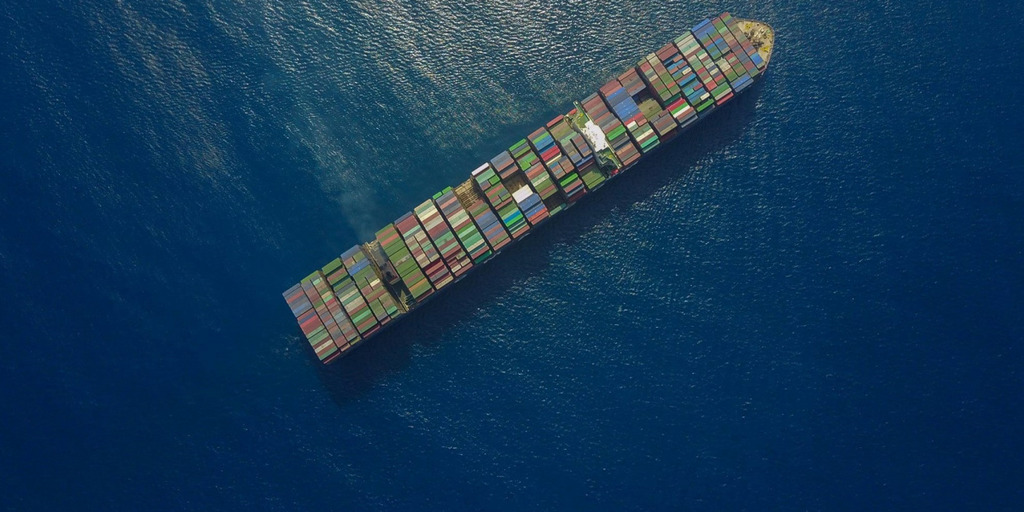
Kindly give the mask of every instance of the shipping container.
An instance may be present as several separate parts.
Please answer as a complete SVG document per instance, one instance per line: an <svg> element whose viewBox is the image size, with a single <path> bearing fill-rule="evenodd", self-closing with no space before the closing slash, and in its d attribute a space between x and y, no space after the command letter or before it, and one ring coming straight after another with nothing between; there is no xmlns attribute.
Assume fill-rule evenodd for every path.
<svg viewBox="0 0 1024 512"><path fill-rule="evenodd" d="M328 309L322 297L317 291L312 283L312 279L319 279L315 272L303 280L300 284L308 300L312 303L314 312L324 329L325 336L323 338L317 337L322 342L328 340L341 352L348 348L348 345L344 339L340 330Z"/></svg>
<svg viewBox="0 0 1024 512"><path fill-rule="evenodd" d="M393 224L389 224L377 232L376 239L381 245L390 261L400 276L405 289L398 297L398 303L406 309L417 301L422 301L432 294L433 286L422 271L401 235Z"/></svg>
<svg viewBox="0 0 1024 512"><path fill-rule="evenodd" d="M452 188L448 187L436 195L434 199L443 215L468 255L474 264L480 264L490 258L493 253L489 244L470 216L459 201Z"/></svg>
<svg viewBox="0 0 1024 512"><path fill-rule="evenodd" d="M296 284L290 288L283 294L311 348L320 361L326 364L340 356L340 351L334 341L330 339L323 324L305 293L301 284Z"/></svg>
<svg viewBox="0 0 1024 512"><path fill-rule="evenodd" d="M564 152L552 133L544 126L534 131L529 137L532 145L541 158L548 171L551 175L566 201L571 204L586 195L586 189L576 170L573 160ZM556 118L547 126L556 125L559 132L564 135L571 131L560 119ZM571 139L567 143L572 144Z"/></svg>
<svg viewBox="0 0 1024 512"><path fill-rule="evenodd" d="M418 220L438 251L455 278L461 277L472 267L472 263L461 244L457 239L455 233L451 230L432 199L428 199L414 209Z"/></svg>
<svg viewBox="0 0 1024 512"><path fill-rule="evenodd" d="M532 225L536 225L549 217L549 212L538 194L528 185L524 185L512 194L521 211L523 211L528 221Z"/></svg>
<svg viewBox="0 0 1024 512"><path fill-rule="evenodd" d="M629 166L639 159L640 153L631 140L624 126L609 110L601 96L596 93L583 100L582 105L586 114L600 129L604 133L613 152L618 161L610 174L615 175L622 169Z"/></svg>
<svg viewBox="0 0 1024 512"><path fill-rule="evenodd" d="M420 225L415 215L410 212L397 219L394 224L416 261L435 289L439 290L451 283L454 279L435 247Z"/></svg>
<svg viewBox="0 0 1024 512"><path fill-rule="evenodd" d="M467 211L471 216L477 226L484 235L493 251L499 251L511 242L511 238L503 224L498 217L496 213L483 201L478 199L467 207Z"/></svg>
<svg viewBox="0 0 1024 512"><path fill-rule="evenodd" d="M381 326L385 325L390 321L391 317L397 315L398 309L393 298L378 275L378 267L367 256L360 246L354 246L342 254L340 259Z"/></svg>
<svg viewBox="0 0 1024 512"><path fill-rule="evenodd" d="M515 204L511 194L505 187L490 164L485 163L472 172L473 179L479 190L495 210L499 219L513 238L518 238L524 235L529 229L529 225L522 213Z"/></svg>
<svg viewBox="0 0 1024 512"><path fill-rule="evenodd" d="M361 333L365 333L368 329L360 329L352 318L359 318L364 311L368 312L369 308L351 277L343 265L340 258L336 258L321 269L325 282L335 296L335 302L344 313L345 319L340 318L335 314L337 323L342 329L344 336L349 344L354 345L361 339ZM374 317L373 326L377 323Z"/></svg>
<svg viewBox="0 0 1024 512"><path fill-rule="evenodd" d="M509 153L508 151L502 151L490 161L491 164L501 180L508 178L511 174L517 170L515 161Z"/></svg>

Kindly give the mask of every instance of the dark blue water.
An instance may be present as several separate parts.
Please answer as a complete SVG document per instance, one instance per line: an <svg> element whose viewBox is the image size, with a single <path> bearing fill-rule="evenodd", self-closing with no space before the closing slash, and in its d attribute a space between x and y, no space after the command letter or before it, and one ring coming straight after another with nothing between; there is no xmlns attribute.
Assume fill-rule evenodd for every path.
<svg viewBox="0 0 1024 512"><path fill-rule="evenodd" d="M0 502L5 510L412 510L1020 510L1024 503L1024 353L1024 164L1018 4L935 2L525 2L382 2L44 2L13 0L0 5L0 397ZM779 36L768 79L693 133L564 215L438 300L340 363L324 369L312 357L279 293L298 279L441 188L461 181L475 165L591 92L608 76L697 21L726 9L772 23Z"/></svg>

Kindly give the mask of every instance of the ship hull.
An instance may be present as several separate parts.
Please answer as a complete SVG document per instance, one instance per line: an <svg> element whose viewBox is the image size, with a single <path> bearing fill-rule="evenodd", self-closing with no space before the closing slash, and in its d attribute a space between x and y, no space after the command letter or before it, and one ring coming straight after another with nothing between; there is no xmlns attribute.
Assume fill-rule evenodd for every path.
<svg viewBox="0 0 1024 512"><path fill-rule="evenodd" d="M676 144L685 134L763 80L774 45L774 32L769 25L724 14L706 19L605 84L564 115L560 115L473 171L470 179L454 188L448 187L376 233L375 240L353 247L282 294L314 353L325 364L342 357L451 288L492 259L669 144Z"/></svg>

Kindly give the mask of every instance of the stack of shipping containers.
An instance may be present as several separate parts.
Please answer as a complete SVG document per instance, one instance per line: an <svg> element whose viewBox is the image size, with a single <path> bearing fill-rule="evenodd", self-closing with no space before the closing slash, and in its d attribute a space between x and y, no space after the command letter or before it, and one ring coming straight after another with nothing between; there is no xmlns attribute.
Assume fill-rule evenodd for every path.
<svg viewBox="0 0 1024 512"><path fill-rule="evenodd" d="M626 129L622 124L608 109L603 99L597 94L592 94L583 101L582 105L586 114L601 130L605 135L613 151L622 164L611 173L616 175L621 169L629 166L640 158L640 153L632 142Z"/></svg>
<svg viewBox="0 0 1024 512"><path fill-rule="evenodd" d="M494 168L500 179L507 179L511 177L511 175L517 171L516 163L512 156L508 151L503 151L491 159L490 163Z"/></svg>
<svg viewBox="0 0 1024 512"><path fill-rule="evenodd" d="M679 125L684 128L695 122L698 118L698 113L713 107L713 98L703 87L696 74L680 52L676 45L669 43L655 53L669 74L669 79L679 87L680 91L679 99L670 104L666 108Z"/></svg>
<svg viewBox="0 0 1024 512"><path fill-rule="evenodd" d="M647 85L634 68L626 71L617 78L628 94L640 105L640 109L644 117L655 131L660 141L664 142L675 137L677 124L671 113L673 103L663 109L661 103L650 90ZM678 99L674 102L689 107L685 100Z"/></svg>
<svg viewBox="0 0 1024 512"><path fill-rule="evenodd" d="M556 143L553 137L546 128L539 128L530 135L529 139L546 167L556 182L569 203L575 202L586 193L585 187L569 157L565 155Z"/></svg>
<svg viewBox="0 0 1024 512"><path fill-rule="evenodd" d="M321 271L317 271L306 278L318 297L323 303L323 309L318 308L314 305L335 342L341 352L348 350L352 344L357 343L360 339L352 322L344 311L338 299L328 284L327 280Z"/></svg>
<svg viewBox="0 0 1024 512"><path fill-rule="evenodd" d="M452 282L453 278L449 270L445 265L433 244L423 230L413 213L408 213L395 221L395 225L416 261L435 289L440 289Z"/></svg>
<svg viewBox="0 0 1024 512"><path fill-rule="evenodd" d="M456 279L472 268L472 264L464 249L436 207L432 199L428 199L414 210L419 221L439 252L445 263Z"/></svg>
<svg viewBox="0 0 1024 512"><path fill-rule="evenodd" d="M709 91L717 106L722 104L732 96L731 88L718 68L709 52L704 49L693 34L682 36L682 43L678 43L680 50L688 64L692 67L705 89ZM707 21L707 27L711 22Z"/></svg>
<svg viewBox="0 0 1024 512"><path fill-rule="evenodd" d="M491 247L493 251L497 252L510 243L511 239L503 224L491 208L482 199L474 199L469 205L463 204L463 206L473 219Z"/></svg>
<svg viewBox="0 0 1024 512"><path fill-rule="evenodd" d="M748 72L752 78L756 78L767 64L761 57L759 52L753 46L753 45L739 27L736 21L727 11L719 17L731 33L743 51L738 53L743 53L754 66L756 70L750 70L748 67Z"/></svg>
<svg viewBox="0 0 1024 512"><path fill-rule="evenodd" d="M720 61L719 68L727 68L726 77L730 80L733 90L738 93L753 84L753 80L759 73L757 66L751 59L748 50L753 50L746 39L737 28L735 32L740 32L740 39L734 34L735 23L730 14L726 13L713 20L712 24L715 28L726 48L724 55ZM746 48L743 42L747 43Z"/></svg>
<svg viewBox="0 0 1024 512"><path fill-rule="evenodd" d="M358 334L353 339L349 339L350 344L356 344L360 336L365 336L374 332L379 324L359 290L357 286L342 263L341 258L336 258L322 269L328 283L331 287Z"/></svg>
<svg viewBox="0 0 1024 512"><path fill-rule="evenodd" d="M710 73L704 66L698 54L704 52L692 34L687 33L675 39L675 44L683 58L683 62L687 67L683 69L684 73L679 80L685 80L687 84L683 88L689 102L693 105L700 115L705 115L714 109L714 98L705 84L712 83Z"/></svg>
<svg viewBox="0 0 1024 512"><path fill-rule="evenodd" d="M474 264L479 264L484 262L493 254L488 243L459 201L451 187L447 187L433 197L435 201L450 226L455 233L470 258Z"/></svg>
<svg viewBox="0 0 1024 512"><path fill-rule="evenodd" d="M722 54L715 62L731 85L734 93L738 93L753 83L745 65L741 60L740 56L749 63L746 55L721 18L716 18L710 23L713 31L710 35L714 44L718 47ZM754 67L751 62L749 67Z"/></svg>
<svg viewBox="0 0 1024 512"><path fill-rule="evenodd" d="M390 317L397 314L398 310L390 294L377 274L376 267L359 246L354 246L340 256L342 262L366 301L374 315L382 326L390 322Z"/></svg>
<svg viewBox="0 0 1024 512"><path fill-rule="evenodd" d="M613 79L600 88L600 92L611 109L623 124L643 153L647 153L658 145L659 139L645 117L640 111L639 107L632 97L618 79Z"/></svg>
<svg viewBox="0 0 1024 512"><path fill-rule="evenodd" d="M499 218L513 238L518 238L526 233L529 229L529 225L522 213L518 208L511 194L502 183L498 175L490 165L485 163L472 172L473 179L480 190L497 213ZM512 170L509 175L519 169L512 160Z"/></svg>
<svg viewBox="0 0 1024 512"><path fill-rule="evenodd" d="M417 263L394 224L389 224L376 233L376 238L385 252L390 262L398 274L402 283L410 295L412 300L421 301L427 298L433 291L433 287Z"/></svg>
<svg viewBox="0 0 1024 512"><path fill-rule="evenodd" d="M528 185L524 185L513 193L513 198L531 225L536 225L549 217L549 212L539 195Z"/></svg>
<svg viewBox="0 0 1024 512"><path fill-rule="evenodd" d="M340 350L331 337L303 288L303 282L290 288L283 294L305 337L320 361L324 363L328 363L340 355Z"/></svg>
<svg viewBox="0 0 1024 512"><path fill-rule="evenodd" d="M718 70L722 78L726 78L724 71L718 64L724 55L724 51L728 50L723 41L719 44L720 36L710 20L704 20L692 30L693 35L704 48L708 56L712 62L713 67ZM712 88L711 91L716 100L716 104L720 105L732 97L732 90L727 80L716 80L720 84L717 88Z"/></svg>
<svg viewBox="0 0 1024 512"><path fill-rule="evenodd" d="M637 67L641 75L661 105L666 106L670 105L681 97L681 91L671 78L670 74L661 61L655 54L649 54L642 60L638 62Z"/></svg>
<svg viewBox="0 0 1024 512"><path fill-rule="evenodd" d="M348 349L348 344L344 338L337 320L335 319L327 305L329 299L332 303L336 303L332 296L328 297L321 295L321 291L325 286L323 282L322 276L319 272L315 272L303 280L301 284L304 292L312 305L329 336L340 353Z"/></svg>
<svg viewBox="0 0 1024 512"><path fill-rule="evenodd" d="M570 119L578 113L575 108L565 116L558 116L547 124L547 128L562 150L568 157L577 170L588 191L594 190L604 183L605 178L598 168L594 154L586 139L570 126Z"/></svg>
<svg viewBox="0 0 1024 512"><path fill-rule="evenodd" d="M515 159L517 165L523 172L533 189L545 204L545 210L553 215L562 209L564 202L555 181L547 170L542 160L534 150L527 139L523 139L512 146L509 151ZM520 203L520 208L529 220L531 215ZM530 224L535 226L536 221L530 220Z"/></svg>

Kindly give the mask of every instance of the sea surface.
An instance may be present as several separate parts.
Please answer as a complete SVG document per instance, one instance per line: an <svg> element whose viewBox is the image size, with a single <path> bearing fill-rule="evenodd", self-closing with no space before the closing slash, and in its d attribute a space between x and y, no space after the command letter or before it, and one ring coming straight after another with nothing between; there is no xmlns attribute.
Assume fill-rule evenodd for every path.
<svg viewBox="0 0 1024 512"><path fill-rule="evenodd" d="M0 510L609 510L957 510L1024 510L1024 137L1019 2L883 1L553 1L6 0L0 14ZM686 136L554 221L348 358L325 368L314 360L280 292L523 136L689 26L724 10L766 21L777 30L777 48L766 80Z"/></svg>

